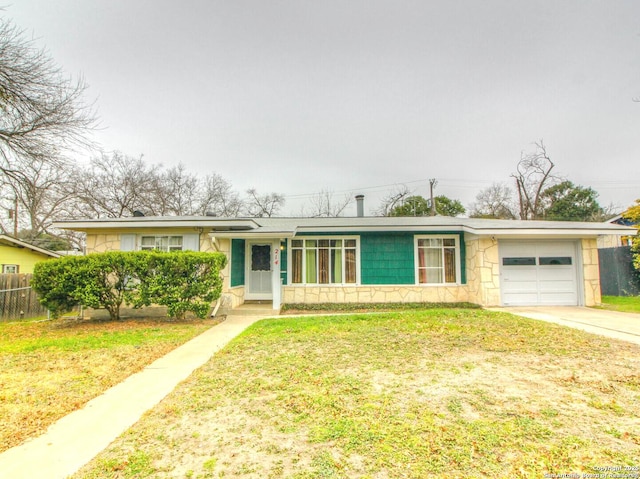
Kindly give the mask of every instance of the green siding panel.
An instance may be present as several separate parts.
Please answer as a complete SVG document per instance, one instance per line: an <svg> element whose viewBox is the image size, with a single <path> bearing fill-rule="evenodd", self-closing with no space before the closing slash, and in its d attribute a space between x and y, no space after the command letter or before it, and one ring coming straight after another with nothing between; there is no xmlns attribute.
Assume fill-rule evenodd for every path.
<svg viewBox="0 0 640 479"><path fill-rule="evenodd" d="M460 284L466 284L466 249L463 233L447 231L417 231L413 232L344 232L322 233L303 233L298 236L360 236L361 285L415 285L415 249L414 236L419 235L457 235L459 239L461 270ZM283 258L283 270L286 265L287 253Z"/></svg>
<svg viewBox="0 0 640 479"><path fill-rule="evenodd" d="M230 283L231 287L237 286L241 286L245 284L245 240L241 239L232 239L231 246L231 260L230 275L231 273Z"/></svg>
<svg viewBox="0 0 640 479"><path fill-rule="evenodd" d="M390 232L386 233L364 233L360 234L361 266L361 285L380 285L387 284L394 285L415 283L414 259L414 235L410 233L399 233Z"/></svg>

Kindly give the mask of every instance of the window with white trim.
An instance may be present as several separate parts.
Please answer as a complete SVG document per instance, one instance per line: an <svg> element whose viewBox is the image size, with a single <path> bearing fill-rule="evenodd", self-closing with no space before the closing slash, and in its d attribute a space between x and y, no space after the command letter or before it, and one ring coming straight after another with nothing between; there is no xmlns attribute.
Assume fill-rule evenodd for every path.
<svg viewBox="0 0 640 479"><path fill-rule="evenodd" d="M19 272L19 265L15 264L6 264L2 265L2 272L5 274L15 274Z"/></svg>
<svg viewBox="0 0 640 479"><path fill-rule="evenodd" d="M154 250L167 252L172 251L179 251L183 250L183 236L140 236L140 250Z"/></svg>
<svg viewBox="0 0 640 479"><path fill-rule="evenodd" d="M418 284L455 284L459 282L460 270L459 261L459 248L457 236L417 236L415 240L416 250L416 280Z"/></svg>
<svg viewBox="0 0 640 479"><path fill-rule="evenodd" d="M291 284L355 284L357 280L357 240L353 238L336 237L332 238L323 237L321 238L295 239L290 241L291 279Z"/></svg>

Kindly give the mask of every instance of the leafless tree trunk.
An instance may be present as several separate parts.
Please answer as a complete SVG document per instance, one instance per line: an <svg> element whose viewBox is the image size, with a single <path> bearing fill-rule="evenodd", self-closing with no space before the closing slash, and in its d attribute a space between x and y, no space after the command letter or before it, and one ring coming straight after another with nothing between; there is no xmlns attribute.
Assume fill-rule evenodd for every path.
<svg viewBox="0 0 640 479"><path fill-rule="evenodd" d="M341 216L346 208L351 204L353 195L350 193L339 199L335 199L334 194L328 190L324 189L316 195L310 199L310 207L302 209L302 215L312 217L337 217Z"/></svg>
<svg viewBox="0 0 640 479"><path fill-rule="evenodd" d="M277 193L259 194L255 188L250 188L247 192L248 197L245 204L246 212L249 217L268 217L277 216L277 215L285 202L283 195Z"/></svg>
<svg viewBox="0 0 640 479"><path fill-rule="evenodd" d="M70 205L73 197L73 191L69 185L70 170L69 165L62 163L56 166L41 159L29 161L21 158L16 161L18 173L11 180L4 175L4 183L2 189L5 198L17 198L18 214L22 221L23 229L28 230L25 239L32 240L44 233L48 232L52 222L59 217L60 213Z"/></svg>
<svg viewBox="0 0 640 479"><path fill-rule="evenodd" d="M561 178L552 174L552 171L555 166L548 154L542 140L535 143L536 150L532 153L526 154L523 153L517 167L517 172L511 175L516 181L516 189L518 196L519 214L521 219L529 220L534 219L541 219L543 216L542 192L547 188L559 182Z"/></svg>
<svg viewBox="0 0 640 479"><path fill-rule="evenodd" d="M405 185L400 185L391 193L382 199L379 207L376 214L380 216L390 216L392 210L397 206L403 204L404 200L414 193Z"/></svg>
<svg viewBox="0 0 640 479"><path fill-rule="evenodd" d="M57 165L61 163L66 153L75 148L90 146L85 134L96 124L92 109L81 100L87 86L82 80L74 81L64 75L53 63L44 50L38 49L32 42L25 39L22 33L9 21L0 18L0 172L12 181L20 176L20 161L35 161Z"/></svg>

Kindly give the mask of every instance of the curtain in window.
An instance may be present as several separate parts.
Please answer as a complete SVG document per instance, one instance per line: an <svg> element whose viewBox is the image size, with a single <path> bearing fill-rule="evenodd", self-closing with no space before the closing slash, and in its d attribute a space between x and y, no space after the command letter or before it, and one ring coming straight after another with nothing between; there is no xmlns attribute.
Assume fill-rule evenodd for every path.
<svg viewBox="0 0 640 479"><path fill-rule="evenodd" d="M305 283L317 283L317 274L316 253L316 249L306 249L306 278Z"/></svg>
<svg viewBox="0 0 640 479"><path fill-rule="evenodd" d="M419 239L417 252L418 256L418 282L427 284L456 283L456 257L455 240L451 238L439 239L433 239Z"/></svg>
<svg viewBox="0 0 640 479"><path fill-rule="evenodd" d="M302 250L298 249L292 249L292 283L302 283L302 267L303 259Z"/></svg>
<svg viewBox="0 0 640 479"><path fill-rule="evenodd" d="M356 283L356 249L346 249L345 252L345 277L346 275L345 282L348 283Z"/></svg>
<svg viewBox="0 0 640 479"><path fill-rule="evenodd" d="M356 283L357 276L356 271L356 240L328 239L291 240L291 283L302 284L333 284Z"/></svg>
<svg viewBox="0 0 640 479"><path fill-rule="evenodd" d="M455 249L449 248L444 248L444 262L445 278L445 282L452 283L456 282L456 277L455 254Z"/></svg>
<svg viewBox="0 0 640 479"><path fill-rule="evenodd" d="M342 283L342 249L331 249L331 258L332 268L331 283Z"/></svg>
<svg viewBox="0 0 640 479"><path fill-rule="evenodd" d="M318 281L321 284L329 284L329 249L325 248L320 248L318 251L319 278Z"/></svg>

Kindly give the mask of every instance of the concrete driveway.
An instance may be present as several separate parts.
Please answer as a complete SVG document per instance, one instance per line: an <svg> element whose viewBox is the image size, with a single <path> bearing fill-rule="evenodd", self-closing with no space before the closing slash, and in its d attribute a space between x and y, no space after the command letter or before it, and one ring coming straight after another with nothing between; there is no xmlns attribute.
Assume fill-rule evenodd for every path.
<svg viewBox="0 0 640 479"><path fill-rule="evenodd" d="M491 308L496 311L502 311L533 319L547 321L582 330L592 333L640 344L640 314L628 313L623 313L583 307L563 306L533 306L531 307L513 307Z"/></svg>

